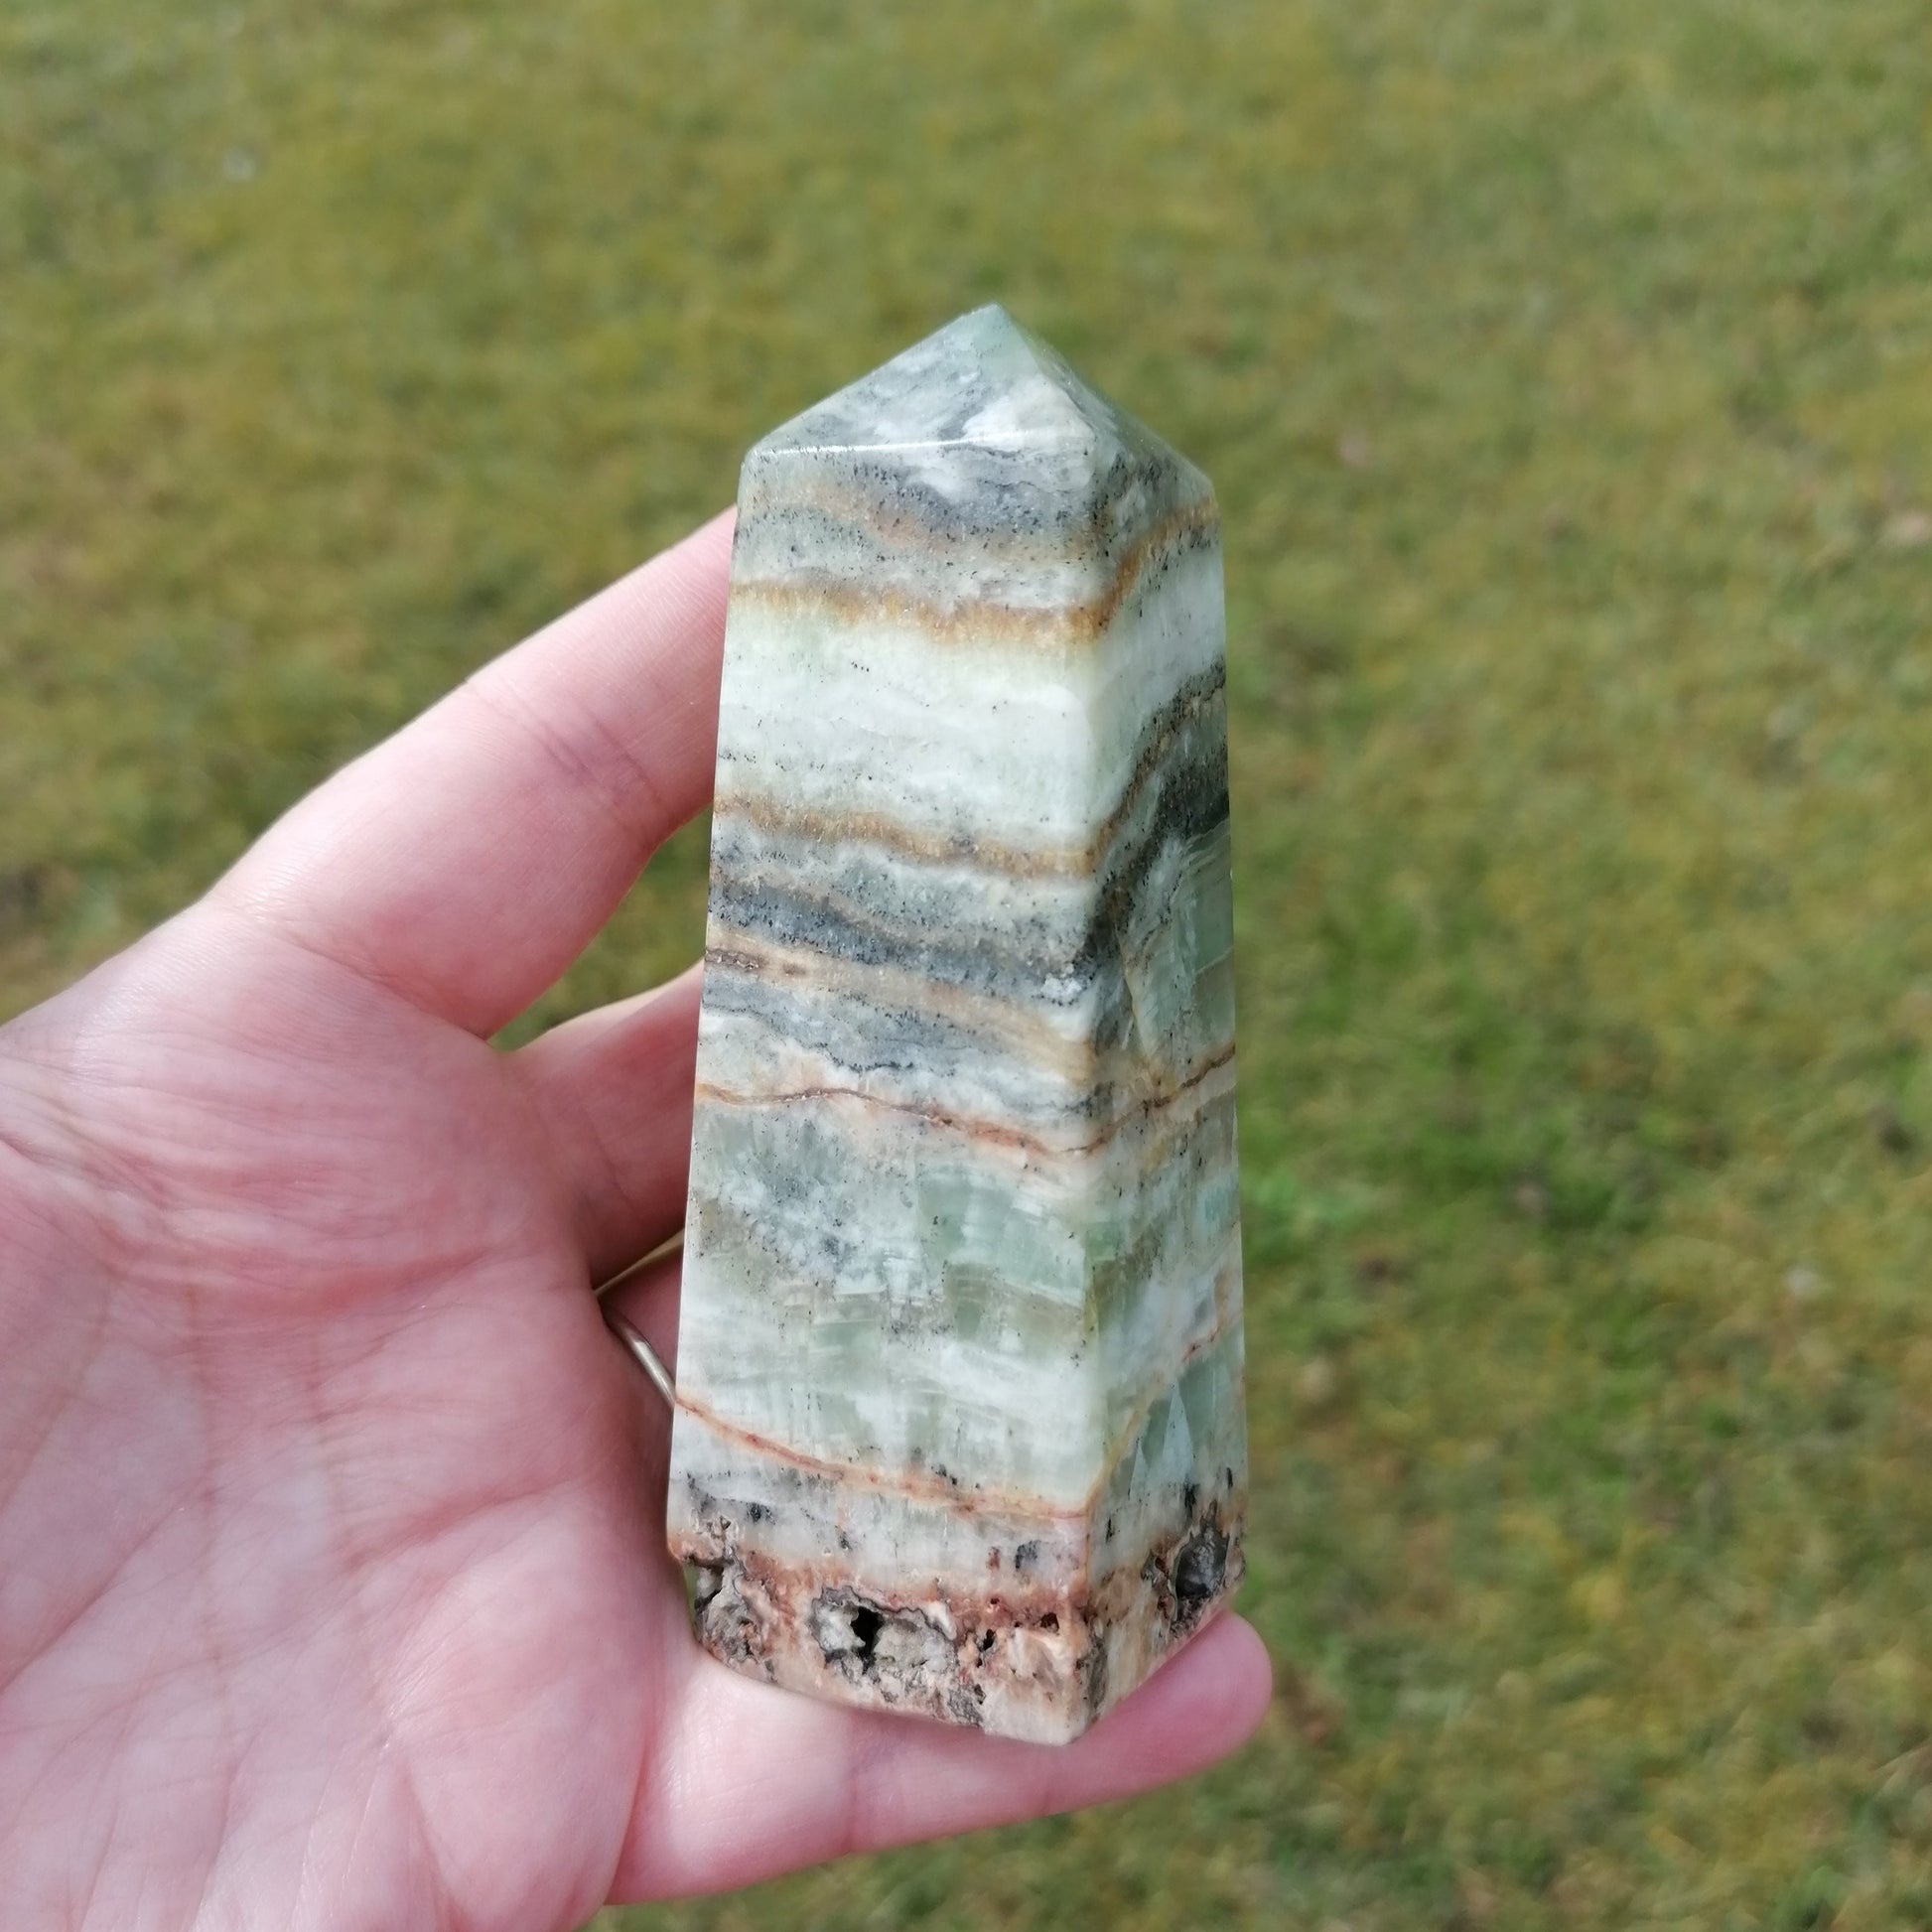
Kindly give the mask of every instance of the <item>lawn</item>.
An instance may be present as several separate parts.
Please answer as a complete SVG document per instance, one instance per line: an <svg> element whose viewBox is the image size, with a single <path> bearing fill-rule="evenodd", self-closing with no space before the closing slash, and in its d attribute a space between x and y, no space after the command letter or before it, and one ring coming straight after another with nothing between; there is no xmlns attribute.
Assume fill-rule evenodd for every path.
<svg viewBox="0 0 1932 1932"><path fill-rule="evenodd" d="M1917 0L1248 0L918 5L0 0L0 1015L40 997L195 895L285 803L489 655L728 499L749 441L952 314L997 296L1212 474L1227 521L1255 1516L1245 1605L1278 1659L1277 1708L1245 1755L1174 1797L811 1874L730 1900L610 1917L609 1931L1532 1927L1879 1928L1932 1922L1932 38ZM697 947L702 831L680 838L523 1034L665 974Z"/></svg>

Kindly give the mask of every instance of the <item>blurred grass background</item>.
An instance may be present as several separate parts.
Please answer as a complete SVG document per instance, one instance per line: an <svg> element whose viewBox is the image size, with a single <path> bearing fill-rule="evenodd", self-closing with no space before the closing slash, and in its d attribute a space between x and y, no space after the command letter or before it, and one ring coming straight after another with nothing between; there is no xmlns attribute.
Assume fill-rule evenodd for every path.
<svg viewBox="0 0 1932 1932"><path fill-rule="evenodd" d="M1245 1604L1277 1655L1281 1695L1259 1743L1213 1777L1135 1807L815 1873L737 1899L610 1918L635 1928L932 1928L1892 1927L1932 1918L1932 44L1917 0L1323 0L886 6L312 0L306 4L0 0L0 1012L41 996L190 897L288 800L500 647L728 499L746 443L957 311L997 295L1214 475L1228 521L1256 1516ZM687 834L525 1030L668 972L698 943L703 839Z"/></svg>

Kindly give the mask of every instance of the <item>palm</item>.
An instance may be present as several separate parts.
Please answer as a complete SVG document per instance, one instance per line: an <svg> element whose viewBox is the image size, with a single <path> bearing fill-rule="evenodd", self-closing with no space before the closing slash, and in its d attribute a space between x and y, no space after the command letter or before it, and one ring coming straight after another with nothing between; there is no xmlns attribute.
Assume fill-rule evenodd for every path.
<svg viewBox="0 0 1932 1932"><path fill-rule="evenodd" d="M732 1677L697 1653L661 1536L663 1422L639 1376L605 1332L588 1285L656 1245L680 1219L696 994L690 978L501 1055L486 1037L559 972L706 781L725 530L717 525L500 663L291 816L203 903L0 1038L0 1864L33 1923L568 1927L610 1898L728 1886L838 1852L1027 1815L1159 1781L1218 1756L1253 1724L1267 1680L1251 1637L1229 1622L1078 1747L1056 1754L815 1706ZM632 1315L664 1345L674 1324L674 1264L628 1289Z"/></svg>

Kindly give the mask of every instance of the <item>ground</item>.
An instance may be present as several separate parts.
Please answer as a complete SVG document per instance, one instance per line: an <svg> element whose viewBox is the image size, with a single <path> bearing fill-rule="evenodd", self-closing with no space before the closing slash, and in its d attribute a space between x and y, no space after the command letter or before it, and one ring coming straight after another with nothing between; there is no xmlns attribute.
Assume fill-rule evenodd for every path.
<svg viewBox="0 0 1932 1932"><path fill-rule="evenodd" d="M1174 1798L804 1876L735 1900L619 1917L624 1928L939 1928L1886 1927L1932 1920L1932 50L1916 0L1374 0L640 7L626 0L0 4L0 1014L42 995L194 895L286 801L498 648L731 497L739 452L767 427L963 308L995 296L1212 474L1224 504L1229 572L1255 1520L1244 1603L1278 1658L1277 1712L1243 1757ZM518 1034L667 973L697 944L702 828L666 852L609 934Z"/></svg>

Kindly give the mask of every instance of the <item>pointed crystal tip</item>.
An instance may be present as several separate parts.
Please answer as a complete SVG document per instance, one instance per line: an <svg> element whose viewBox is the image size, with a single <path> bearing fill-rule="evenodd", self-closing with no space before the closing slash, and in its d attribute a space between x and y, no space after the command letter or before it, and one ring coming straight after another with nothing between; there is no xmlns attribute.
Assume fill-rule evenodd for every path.
<svg viewBox="0 0 1932 1932"><path fill-rule="evenodd" d="M956 446L1078 450L1090 470L1104 470L1124 456L1138 467L1179 463L1168 445L1082 380L1050 345L1016 321L1004 307L992 302L957 319L766 436L753 451L754 458L869 451L924 451Z"/></svg>
<svg viewBox="0 0 1932 1932"><path fill-rule="evenodd" d="M1203 475L1075 374L1055 351L996 304L966 314L771 433L748 454L742 476L733 568L734 598L742 600L759 587L813 588L883 607L919 608L938 621L962 621L975 610L989 622L1046 621L1040 613L1084 612L1096 623L1146 557L1180 531L1212 532L1214 492Z"/></svg>

